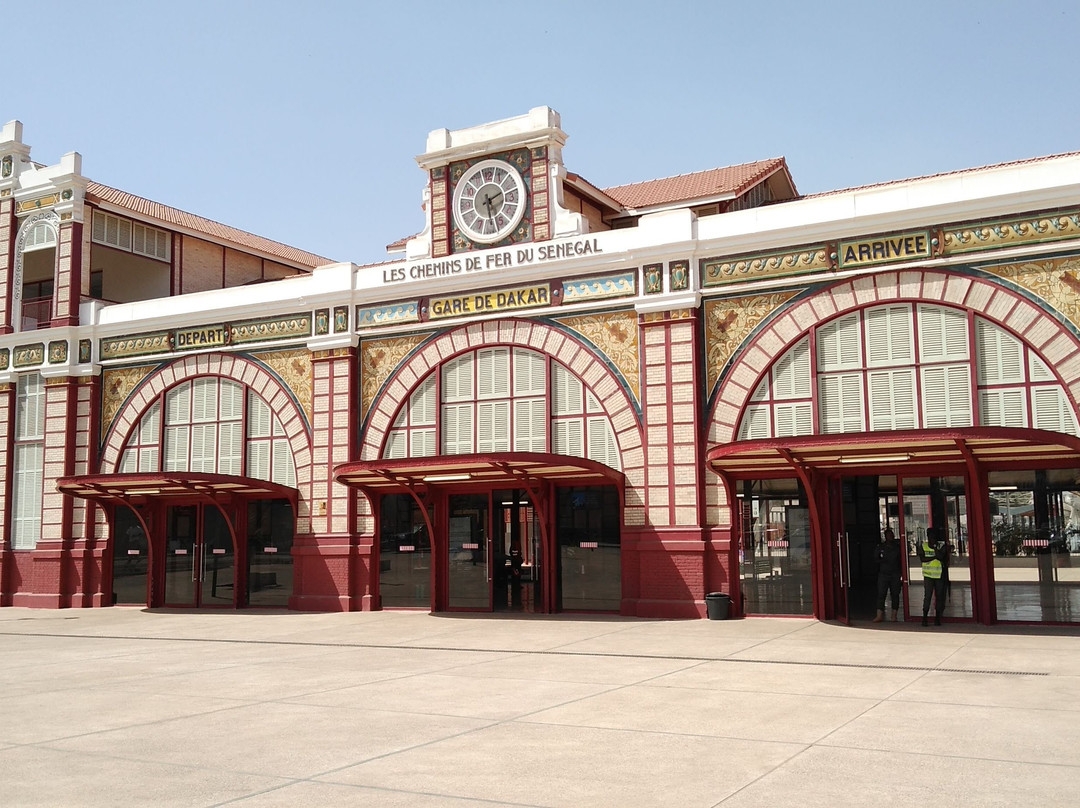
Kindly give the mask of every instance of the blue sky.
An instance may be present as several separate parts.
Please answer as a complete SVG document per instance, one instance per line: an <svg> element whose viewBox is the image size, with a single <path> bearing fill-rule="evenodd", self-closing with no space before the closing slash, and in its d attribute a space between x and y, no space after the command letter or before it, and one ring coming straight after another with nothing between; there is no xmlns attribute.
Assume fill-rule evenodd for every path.
<svg viewBox="0 0 1080 808"><path fill-rule="evenodd" d="M13 70L0 97L1 120L20 119L34 160L52 164L69 150L82 153L84 173L94 180L330 257L362 263L386 260L385 245L421 229L424 176L415 163L431 129L464 127L521 114L541 104L558 110L569 139L563 155L569 169L604 187L783 155L801 192L811 193L1080 149L1080 107L1074 90L1080 66L1080 8L1067 2L768 2L485 2L248 2L188 0L179 3L58 1L9 19L4 52Z"/></svg>

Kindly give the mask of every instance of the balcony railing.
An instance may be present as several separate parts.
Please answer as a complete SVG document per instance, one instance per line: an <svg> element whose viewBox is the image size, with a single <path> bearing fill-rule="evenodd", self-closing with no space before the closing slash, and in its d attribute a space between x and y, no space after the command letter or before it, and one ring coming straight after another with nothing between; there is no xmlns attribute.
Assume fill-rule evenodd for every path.
<svg viewBox="0 0 1080 808"><path fill-rule="evenodd" d="M21 310L21 331L27 331L51 327L52 309L53 298L50 296L23 300Z"/></svg>

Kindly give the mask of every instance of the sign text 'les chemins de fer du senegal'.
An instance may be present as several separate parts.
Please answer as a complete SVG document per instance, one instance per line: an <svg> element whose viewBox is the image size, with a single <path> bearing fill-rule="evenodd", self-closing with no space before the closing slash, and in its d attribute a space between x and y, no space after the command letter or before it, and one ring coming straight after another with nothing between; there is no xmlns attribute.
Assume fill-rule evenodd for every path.
<svg viewBox="0 0 1080 808"><path fill-rule="evenodd" d="M594 236L565 242L555 242L537 245L531 244L519 246L515 245L502 250L493 250L480 253L451 256L445 258L418 262L383 269L383 283L394 283L409 280L420 280L455 275L461 273L497 269L504 269L600 253L604 252Z"/></svg>

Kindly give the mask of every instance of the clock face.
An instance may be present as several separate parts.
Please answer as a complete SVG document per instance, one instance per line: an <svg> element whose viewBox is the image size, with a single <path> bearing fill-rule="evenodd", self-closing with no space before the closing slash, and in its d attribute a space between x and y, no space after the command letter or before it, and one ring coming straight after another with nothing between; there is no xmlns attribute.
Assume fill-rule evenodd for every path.
<svg viewBox="0 0 1080 808"><path fill-rule="evenodd" d="M506 237L520 222L525 210L525 185L519 173L509 164L501 160L489 159L476 164L465 171L455 188L452 202L454 219L458 226L470 240L482 243L493 243Z"/></svg>

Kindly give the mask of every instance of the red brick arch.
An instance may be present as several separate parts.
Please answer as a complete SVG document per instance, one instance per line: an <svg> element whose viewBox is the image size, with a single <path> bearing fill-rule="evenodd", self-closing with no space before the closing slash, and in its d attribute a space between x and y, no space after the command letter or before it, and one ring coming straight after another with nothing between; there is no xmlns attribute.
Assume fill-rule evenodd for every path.
<svg viewBox="0 0 1080 808"><path fill-rule="evenodd" d="M297 487L303 494L310 485L312 460L310 431L302 411L293 397L275 376L258 363L244 357L220 354L205 354L180 359L152 373L138 385L117 415L107 433L101 461L101 472L114 473L118 467L124 446L146 410L169 389L182 382L204 376L220 376L243 384L265 399L280 420L291 445L297 477Z"/></svg>
<svg viewBox="0 0 1080 808"><path fill-rule="evenodd" d="M438 335L426 342L395 369L372 405L361 444L360 460L371 460L379 457L395 415L423 379L445 362L456 356L482 347L503 346L527 348L556 359L578 375L595 396L611 422L629 487L643 485L645 463L640 420L622 381L593 348L566 332L546 323L507 319L463 326Z"/></svg>
<svg viewBox="0 0 1080 808"><path fill-rule="evenodd" d="M1080 399L1080 340L1055 317L1025 297L989 278L940 270L912 270L864 276L841 282L795 302L742 346L737 358L722 379L709 417L707 438L710 445L734 442L739 421L752 393L768 369L815 324L870 305L901 301L936 303L972 310L1014 334L1032 348L1058 373L1074 404Z"/></svg>

